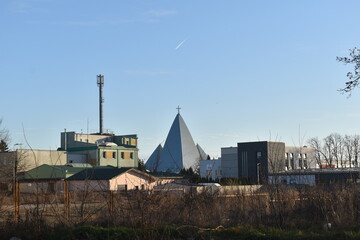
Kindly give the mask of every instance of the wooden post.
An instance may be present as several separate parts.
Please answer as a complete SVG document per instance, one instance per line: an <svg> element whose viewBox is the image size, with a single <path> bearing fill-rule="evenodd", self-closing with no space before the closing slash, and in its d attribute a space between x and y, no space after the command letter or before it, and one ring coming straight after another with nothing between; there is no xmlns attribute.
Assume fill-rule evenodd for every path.
<svg viewBox="0 0 360 240"><path fill-rule="evenodd" d="M113 213L114 207L113 197L113 193L110 189L109 194L109 214L111 215Z"/></svg>
<svg viewBox="0 0 360 240"><path fill-rule="evenodd" d="M14 200L14 219L17 224L20 220L20 190L19 181L18 183L15 179L13 188Z"/></svg>
<svg viewBox="0 0 360 240"><path fill-rule="evenodd" d="M70 216L70 203L68 187L68 182L66 181L64 181L64 209L65 219L68 220Z"/></svg>

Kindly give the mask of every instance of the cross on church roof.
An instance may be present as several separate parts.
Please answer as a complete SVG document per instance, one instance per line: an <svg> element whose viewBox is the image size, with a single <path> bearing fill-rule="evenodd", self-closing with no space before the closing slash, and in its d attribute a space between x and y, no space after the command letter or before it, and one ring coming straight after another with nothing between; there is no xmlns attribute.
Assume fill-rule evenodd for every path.
<svg viewBox="0 0 360 240"><path fill-rule="evenodd" d="M176 109L178 110L178 114L180 114L180 109L182 109L178 106Z"/></svg>

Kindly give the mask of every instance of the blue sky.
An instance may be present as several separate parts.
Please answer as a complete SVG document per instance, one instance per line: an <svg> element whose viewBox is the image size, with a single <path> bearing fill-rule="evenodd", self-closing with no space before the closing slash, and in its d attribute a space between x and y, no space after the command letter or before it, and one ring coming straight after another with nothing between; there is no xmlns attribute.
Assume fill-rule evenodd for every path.
<svg viewBox="0 0 360 240"><path fill-rule="evenodd" d="M25 143L24 134L33 149L56 149L60 144L60 133L65 128L69 131L86 132L88 123L90 131L98 131L98 89L96 85L96 74L105 75L104 99L104 127L118 134L139 134L140 158L146 159L160 142L164 141L177 112L176 106L182 106L181 113L195 140L213 157L220 156L220 147L234 146L240 141L274 140L282 141L289 145L305 144L309 137L324 137L333 132L344 134L360 134L360 88L348 98L337 91L346 82L346 72L352 68L336 61L336 56L347 56L349 48L360 47L360 37L358 12L360 1L213 1L209 0L189 1L109 0L105 1L85 0L1 0L0 5L0 57L1 87L0 100L2 104L0 115L4 126L9 129L12 141L10 147L17 143Z"/></svg>

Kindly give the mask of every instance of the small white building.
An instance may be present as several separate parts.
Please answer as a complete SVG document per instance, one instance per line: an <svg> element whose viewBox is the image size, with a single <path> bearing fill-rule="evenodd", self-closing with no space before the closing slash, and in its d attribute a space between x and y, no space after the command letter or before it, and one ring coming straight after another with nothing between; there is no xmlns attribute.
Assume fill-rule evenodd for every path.
<svg viewBox="0 0 360 240"><path fill-rule="evenodd" d="M204 178L215 180L216 179L221 179L222 177L221 162L221 158L217 158L219 159L207 160L200 160L200 176Z"/></svg>

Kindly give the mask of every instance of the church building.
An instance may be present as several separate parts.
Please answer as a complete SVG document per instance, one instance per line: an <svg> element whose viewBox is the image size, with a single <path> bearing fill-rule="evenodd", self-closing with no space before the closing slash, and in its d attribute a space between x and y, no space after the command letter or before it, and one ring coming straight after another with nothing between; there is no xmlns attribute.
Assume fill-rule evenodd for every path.
<svg viewBox="0 0 360 240"><path fill-rule="evenodd" d="M186 168L186 169L191 167L194 168L198 167L200 159L201 160L207 159L207 155L199 145L194 143L194 141L187 126L186 125L179 111L174 120L167 137L164 146L160 144L155 150L152 154L147 161L145 165L146 169L155 172L171 172L178 173L181 169Z"/></svg>

